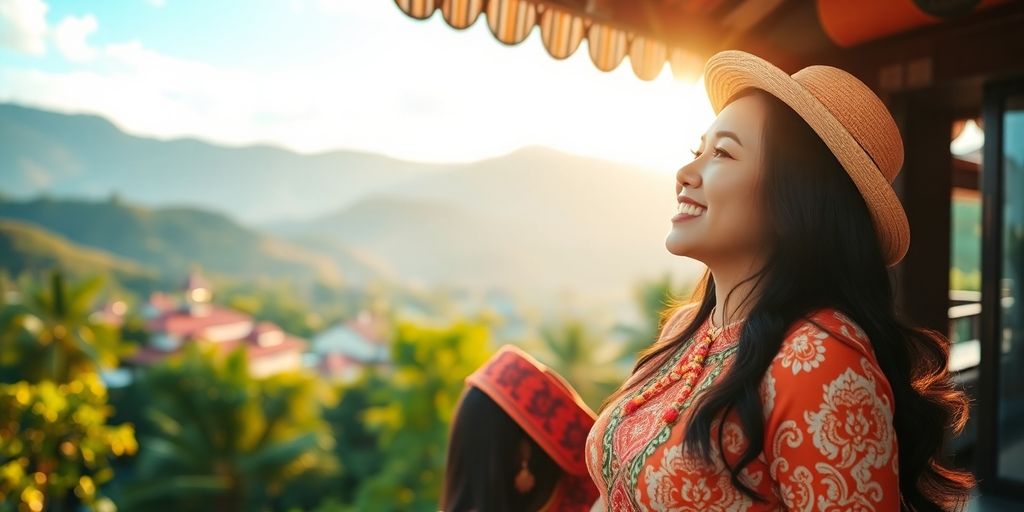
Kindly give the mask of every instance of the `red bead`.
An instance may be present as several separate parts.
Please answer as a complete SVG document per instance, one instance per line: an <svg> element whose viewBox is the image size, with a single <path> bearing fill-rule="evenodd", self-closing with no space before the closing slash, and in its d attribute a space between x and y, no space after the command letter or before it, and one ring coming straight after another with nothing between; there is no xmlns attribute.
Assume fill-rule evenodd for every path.
<svg viewBox="0 0 1024 512"><path fill-rule="evenodd" d="M696 345L686 358L677 362L676 367L624 405L623 414L628 415L635 412L646 403L663 392L675 382L682 381L682 393L675 402L677 407L688 398L694 389L697 380L704 367L711 345L715 340L710 336L704 336ZM679 413L675 408L664 411L662 418L668 423L673 423L678 419Z"/></svg>
<svg viewBox="0 0 1024 512"><path fill-rule="evenodd" d="M676 422L679 416L679 412L675 409L668 409L664 411L662 418L665 422L671 424Z"/></svg>
<svg viewBox="0 0 1024 512"><path fill-rule="evenodd" d="M635 399L626 403L624 409L624 413L628 415L634 413L638 409L642 402L638 403Z"/></svg>

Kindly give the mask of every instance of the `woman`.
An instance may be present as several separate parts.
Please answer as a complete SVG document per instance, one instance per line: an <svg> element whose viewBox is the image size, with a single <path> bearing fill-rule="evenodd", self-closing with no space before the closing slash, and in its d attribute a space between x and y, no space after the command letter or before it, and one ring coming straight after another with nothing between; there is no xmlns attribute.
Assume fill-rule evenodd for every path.
<svg viewBox="0 0 1024 512"><path fill-rule="evenodd" d="M586 512L597 499L597 491L588 475L584 460L584 442L593 422L594 414L559 376L514 346L504 346L486 363L466 379L467 386L458 406L450 435L442 508L445 512L534 512Z"/></svg>
<svg viewBox="0 0 1024 512"><path fill-rule="evenodd" d="M587 440L587 465L608 510L946 510L961 503L973 483L969 475L944 466L938 458L946 427L961 430L966 419L966 401L953 385L946 369L948 341L938 332L912 328L897 318L887 268L901 261L909 245L909 230L903 208L890 185L904 159L898 128L880 100L859 80L836 68L815 65L790 76L759 57L730 50L713 56L706 65L704 81L717 116L690 162L677 172L678 211L665 244L670 253L700 260L709 267L690 304L667 311L659 340L641 355L632 375L606 403Z"/></svg>

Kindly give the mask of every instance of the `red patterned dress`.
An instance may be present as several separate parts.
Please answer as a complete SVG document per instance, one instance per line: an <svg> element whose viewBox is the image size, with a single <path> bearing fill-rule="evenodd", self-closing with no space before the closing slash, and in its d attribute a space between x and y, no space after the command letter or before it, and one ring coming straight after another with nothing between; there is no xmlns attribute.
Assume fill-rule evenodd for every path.
<svg viewBox="0 0 1024 512"><path fill-rule="evenodd" d="M662 421L662 411L680 395L679 387L671 387L629 415L623 415L624 404L647 387L647 383L626 382L627 392L600 414L587 439L587 466L608 509L616 512L649 511L755 511L778 510L823 511L899 511L897 445L893 422L893 394L863 330L845 315L835 309L823 309L791 326L760 387L765 416L764 450L740 475L744 482L769 500L766 504L754 501L732 486L728 471L721 461L714 441L711 465L684 449L682 442L694 399L721 377L733 361L742 324L729 325L712 345L692 396L683 403L680 420L671 426ZM729 462L738 460L747 443L734 412L724 421L723 445ZM662 338L679 334L697 310L690 304L673 315L662 331ZM692 340L661 363L652 380L664 375L695 346ZM707 320L693 337L699 340L709 326Z"/></svg>

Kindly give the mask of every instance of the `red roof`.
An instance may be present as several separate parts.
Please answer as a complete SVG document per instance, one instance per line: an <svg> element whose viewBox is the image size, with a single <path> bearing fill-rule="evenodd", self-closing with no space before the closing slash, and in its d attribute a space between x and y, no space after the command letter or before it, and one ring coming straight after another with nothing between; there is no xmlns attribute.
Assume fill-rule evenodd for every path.
<svg viewBox="0 0 1024 512"><path fill-rule="evenodd" d="M279 344L270 346L261 346L241 340L214 343L202 341L195 341L191 343L201 343L205 346L215 346L221 354L226 354L241 346L245 346L248 360L252 360L284 352L304 350L306 342L300 338L292 337L287 337L285 341ZM164 351L149 347L142 347L125 359L130 362L138 365L149 366L160 362L167 358L182 353L181 349L169 351Z"/></svg>
<svg viewBox="0 0 1024 512"><path fill-rule="evenodd" d="M243 313L214 306L210 306L206 314L199 316L194 316L185 311L175 311L166 313L147 322L147 329L151 332L160 332L172 335L186 337L199 334L206 328L252 321L251 317Z"/></svg>
<svg viewBox="0 0 1024 512"><path fill-rule="evenodd" d="M162 333L178 338L184 343L201 343L205 346L215 346L220 353L225 354L241 347L245 348L248 359L252 360L287 352L302 352L305 348L306 342L300 338L287 335L275 323L263 321L255 322L248 314L212 305L204 306L204 313L199 315L193 314L186 310L168 310L160 316L147 322L147 330L152 333ZM169 352L152 347L143 347L127 358L127 361L144 366L152 365L181 352L181 348ZM233 340L211 341L204 338L204 332L209 329L224 326L232 326L244 323L251 327L245 335ZM281 343L263 345L259 344L260 336L280 332ZM153 296L151 303L159 301L163 296Z"/></svg>
<svg viewBox="0 0 1024 512"><path fill-rule="evenodd" d="M276 345L262 346L242 340L223 342L216 344L228 353L243 344L247 345L247 355L250 360L283 352L296 351L301 351L305 349L306 342L300 338L288 336L284 341Z"/></svg>

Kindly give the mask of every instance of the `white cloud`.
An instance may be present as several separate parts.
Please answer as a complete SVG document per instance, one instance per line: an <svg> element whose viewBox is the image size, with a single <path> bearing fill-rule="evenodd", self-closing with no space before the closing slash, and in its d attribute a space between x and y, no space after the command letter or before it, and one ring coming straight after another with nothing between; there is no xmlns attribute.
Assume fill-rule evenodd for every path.
<svg viewBox="0 0 1024 512"><path fill-rule="evenodd" d="M46 15L48 7L42 0L0 0L0 47L12 49L16 51L34 55L41 55L45 53L47 32Z"/></svg>
<svg viewBox="0 0 1024 512"><path fill-rule="evenodd" d="M53 30L54 43L59 51L69 60L76 62L90 61L96 58L97 50L88 44L88 37L98 29L98 23L95 17L91 14L81 17L69 16L64 18Z"/></svg>
<svg viewBox="0 0 1024 512"><path fill-rule="evenodd" d="M341 17L350 21L313 59L262 63L250 69L214 65L157 52L138 41L103 46L91 63L72 72L55 72L32 69L0 69L0 101L14 101L58 110L101 114L131 133L160 137L194 136L226 144L269 142L305 152L347 148L427 161L465 161L493 156L536 143L575 153L612 159L671 171L682 161L713 117L702 87L676 83L667 71L655 82L640 82L632 73L627 60L613 73L601 73L591 65L585 45L567 61L551 60L544 51L537 31L515 49L496 43L482 20L466 31L454 32L438 16L423 24L406 19L392 3L368 2L357 18Z"/></svg>

